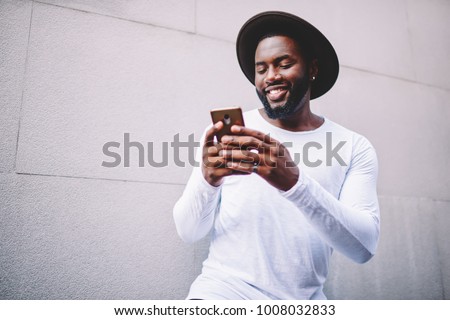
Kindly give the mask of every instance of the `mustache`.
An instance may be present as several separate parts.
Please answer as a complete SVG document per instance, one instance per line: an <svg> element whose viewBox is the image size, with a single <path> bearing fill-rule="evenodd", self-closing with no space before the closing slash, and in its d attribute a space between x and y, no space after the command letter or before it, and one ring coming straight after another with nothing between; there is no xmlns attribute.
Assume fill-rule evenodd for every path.
<svg viewBox="0 0 450 320"><path fill-rule="evenodd" d="M271 83L266 83L266 85L263 90L264 91L268 90L267 89L267 88L272 87L280 86L286 87L290 89L291 89L291 87L290 83L280 80L276 80L278 81L269 82Z"/></svg>

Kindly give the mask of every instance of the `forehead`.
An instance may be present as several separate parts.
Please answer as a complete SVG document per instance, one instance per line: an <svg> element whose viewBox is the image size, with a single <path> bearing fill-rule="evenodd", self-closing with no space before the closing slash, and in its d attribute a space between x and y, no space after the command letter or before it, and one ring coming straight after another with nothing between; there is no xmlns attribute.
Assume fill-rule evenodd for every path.
<svg viewBox="0 0 450 320"><path fill-rule="evenodd" d="M301 51L297 41L287 36L280 35L276 35L265 38L258 43L255 53L255 59L258 60L258 59L274 57L282 55L289 55L302 56Z"/></svg>

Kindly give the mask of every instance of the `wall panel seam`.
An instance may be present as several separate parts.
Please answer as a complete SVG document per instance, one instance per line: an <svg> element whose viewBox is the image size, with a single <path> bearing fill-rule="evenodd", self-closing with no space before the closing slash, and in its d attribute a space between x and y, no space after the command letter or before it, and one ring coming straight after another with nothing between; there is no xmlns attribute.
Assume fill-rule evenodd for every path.
<svg viewBox="0 0 450 320"><path fill-rule="evenodd" d="M35 2L45 6L51 6L80 12L110 18L139 24L154 27L163 29L167 30L180 32L188 34L195 34L195 32L164 26L150 23L141 21L134 20L107 14L90 11L85 10L62 5L60 4L56 4L43 2L36 0L33 1Z"/></svg>
<svg viewBox="0 0 450 320"><path fill-rule="evenodd" d="M63 175L51 174L33 173L21 172L17 172L15 173L19 175L30 176L53 177L63 178L88 180L107 181L117 182L136 183L152 184L167 185L180 186L184 186L187 184L185 183L179 183L159 181L132 180L123 179L105 178L96 177L80 176L73 176Z"/></svg>
<svg viewBox="0 0 450 320"><path fill-rule="evenodd" d="M351 66L341 64L340 66L341 68L345 68L357 71L375 75L393 79L423 86L448 92L450 92L450 88L441 87L439 86L426 83L410 79L399 77L392 75L374 71Z"/></svg>
<svg viewBox="0 0 450 320"><path fill-rule="evenodd" d="M443 202L445 202L450 203L450 199L442 199L429 197L417 196L409 195L405 195L385 194L378 194L378 198L389 198L408 199L412 199L428 201Z"/></svg>
<svg viewBox="0 0 450 320"><path fill-rule="evenodd" d="M18 151L19 145L20 132L22 120L23 108L25 92L26 84L26 77L27 73L29 56L31 32L33 16L34 6L34 2L31 2L31 8L29 26L27 43L26 50L25 62L24 71L22 79L22 90L19 110L18 129L17 127L16 145L14 159L14 172L16 172L17 166Z"/></svg>

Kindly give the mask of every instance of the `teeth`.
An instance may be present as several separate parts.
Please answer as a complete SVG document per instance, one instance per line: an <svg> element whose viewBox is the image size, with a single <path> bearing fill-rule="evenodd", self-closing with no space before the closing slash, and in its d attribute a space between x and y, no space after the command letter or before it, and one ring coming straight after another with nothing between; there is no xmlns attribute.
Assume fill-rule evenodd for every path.
<svg viewBox="0 0 450 320"><path fill-rule="evenodd" d="M275 94L280 92L281 91L283 90L279 89L273 89L275 90L270 90L269 93L271 94Z"/></svg>

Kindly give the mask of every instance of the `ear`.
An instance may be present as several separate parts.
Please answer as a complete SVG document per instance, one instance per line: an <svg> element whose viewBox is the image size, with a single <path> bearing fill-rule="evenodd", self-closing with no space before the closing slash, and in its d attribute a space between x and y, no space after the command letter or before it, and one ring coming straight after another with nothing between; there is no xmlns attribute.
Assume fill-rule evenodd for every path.
<svg viewBox="0 0 450 320"><path fill-rule="evenodd" d="M319 69L318 68L318 62L317 58L313 58L311 62L309 68L309 77L310 81L314 81L317 77Z"/></svg>

